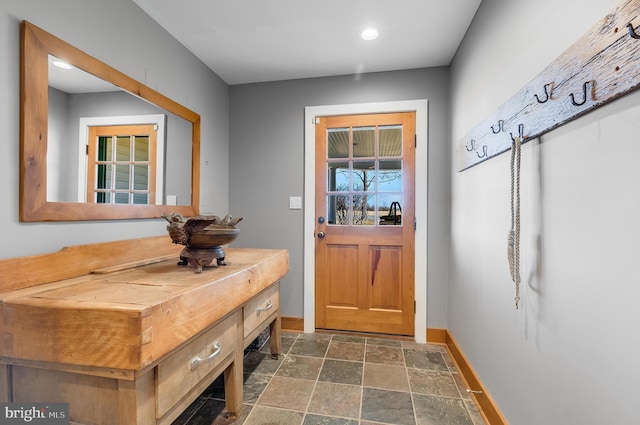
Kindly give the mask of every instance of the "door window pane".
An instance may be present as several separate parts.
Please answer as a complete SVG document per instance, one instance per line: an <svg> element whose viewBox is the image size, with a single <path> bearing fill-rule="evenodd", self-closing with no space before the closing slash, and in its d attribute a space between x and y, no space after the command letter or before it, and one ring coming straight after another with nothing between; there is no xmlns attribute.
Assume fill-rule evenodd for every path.
<svg viewBox="0 0 640 425"><path fill-rule="evenodd" d="M148 204L148 194L146 193L134 193L133 196L133 204Z"/></svg>
<svg viewBox="0 0 640 425"><path fill-rule="evenodd" d="M376 176L375 165L375 161L353 161L352 186L352 191L375 191L375 180Z"/></svg>
<svg viewBox="0 0 640 425"><path fill-rule="evenodd" d="M149 150L150 144L148 136L134 136L134 150L135 148L134 156L134 160L138 162L143 161L149 161L150 155Z"/></svg>
<svg viewBox="0 0 640 425"><path fill-rule="evenodd" d="M98 203L111 203L111 194L108 192L96 192L96 197L95 202Z"/></svg>
<svg viewBox="0 0 640 425"><path fill-rule="evenodd" d="M110 189L112 182L112 164L98 164L97 166L96 189Z"/></svg>
<svg viewBox="0 0 640 425"><path fill-rule="evenodd" d="M328 173L327 190L331 192L349 192L350 183L349 162L333 162L328 164Z"/></svg>
<svg viewBox="0 0 640 425"><path fill-rule="evenodd" d="M375 212L375 204L376 196L367 194L353 194L352 217L352 225L375 225L376 221Z"/></svg>
<svg viewBox="0 0 640 425"><path fill-rule="evenodd" d="M399 194L384 194L378 195L378 221L380 225L402 225L402 195L398 193Z"/></svg>
<svg viewBox="0 0 640 425"><path fill-rule="evenodd" d="M115 165L115 189L129 189L130 185L130 167L127 163L126 165Z"/></svg>
<svg viewBox="0 0 640 425"><path fill-rule="evenodd" d="M328 149L328 158L349 158L349 128L340 128L338 129L328 129L328 141L327 145Z"/></svg>
<svg viewBox="0 0 640 425"><path fill-rule="evenodd" d="M149 186L149 171L148 173L149 166L145 164L141 164L137 165L134 165L134 181L133 190L148 190Z"/></svg>
<svg viewBox="0 0 640 425"><path fill-rule="evenodd" d="M117 136L116 143L116 161L130 161L131 157L131 140L130 136Z"/></svg>
<svg viewBox="0 0 640 425"><path fill-rule="evenodd" d="M117 204L129 204L129 193L127 192L117 192L115 193L114 194L114 202Z"/></svg>
<svg viewBox="0 0 640 425"><path fill-rule="evenodd" d="M112 161L112 137L101 136L98 138L97 157L97 161Z"/></svg>
<svg viewBox="0 0 640 425"><path fill-rule="evenodd" d="M375 127L355 127L353 130L353 158L362 157L375 157Z"/></svg>
<svg viewBox="0 0 640 425"><path fill-rule="evenodd" d="M328 224L343 225L350 225L350 196L346 195L328 195L327 200L327 206L328 210L327 212Z"/></svg>
<svg viewBox="0 0 640 425"><path fill-rule="evenodd" d="M396 125L394 126L381 126L379 129L379 157L398 157L402 156L402 125Z"/></svg>
<svg viewBox="0 0 640 425"><path fill-rule="evenodd" d="M378 185L378 191L383 192L402 192L402 179L403 175L402 170L402 160L385 160L379 162Z"/></svg>

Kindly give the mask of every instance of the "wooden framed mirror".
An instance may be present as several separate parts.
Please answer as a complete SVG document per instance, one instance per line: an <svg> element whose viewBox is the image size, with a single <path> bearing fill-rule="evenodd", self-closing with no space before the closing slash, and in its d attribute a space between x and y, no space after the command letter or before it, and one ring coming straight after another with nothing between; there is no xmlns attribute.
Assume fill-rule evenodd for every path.
<svg viewBox="0 0 640 425"><path fill-rule="evenodd" d="M24 20L22 26L21 68L20 179L20 222L99 220L156 218L166 211L177 212L185 216L194 216L199 214L200 115L194 112L58 38ZM49 101L49 63L51 58L57 58L116 87L119 91L136 100L160 109L161 113L155 116L166 117L167 128L183 127L187 133L180 142L166 138L166 153L160 160L158 182L170 182L173 178L165 174L170 167L187 180L189 194L180 197L187 200L183 205L167 205L168 192L160 190L158 196L135 196L133 188L130 202L114 201L115 197L92 197L91 193L84 198L71 200L51 196L50 190L54 185L51 178L54 165L47 153L52 147L49 142L50 126ZM190 164L166 166L165 161L176 156L169 151L169 147L181 150ZM63 154L61 170L65 170L88 160L81 157L65 162L67 156ZM131 182L136 177L131 170ZM91 182L84 181L86 186L91 187ZM94 160L88 167L96 167ZM185 124L172 125L172 121ZM191 166L190 173L184 169ZM132 170L137 165L128 165ZM151 184L154 191L156 184ZM181 143L179 147L173 145Z"/></svg>

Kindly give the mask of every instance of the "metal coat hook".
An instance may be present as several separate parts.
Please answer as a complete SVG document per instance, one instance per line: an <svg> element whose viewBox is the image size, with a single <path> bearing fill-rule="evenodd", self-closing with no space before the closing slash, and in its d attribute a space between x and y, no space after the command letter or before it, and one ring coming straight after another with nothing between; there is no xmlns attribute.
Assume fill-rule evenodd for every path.
<svg viewBox="0 0 640 425"><path fill-rule="evenodd" d="M576 102L575 97L573 93L570 94L571 101L574 106L581 106L585 104L587 100L587 91L588 87L591 82L590 81L586 81L583 85L583 100L580 102Z"/></svg>
<svg viewBox="0 0 640 425"><path fill-rule="evenodd" d="M471 147L470 147L467 145L465 145L466 150L469 152L470 152L476 149L475 144L475 140L473 139L471 139Z"/></svg>
<svg viewBox="0 0 640 425"><path fill-rule="evenodd" d="M629 34L630 37L634 39L640 39L640 35L636 33L635 29L633 27L632 23L628 23L627 26Z"/></svg>
<svg viewBox="0 0 640 425"><path fill-rule="evenodd" d="M483 145L482 148L483 155L481 155L476 151L478 158L483 158L487 157L488 153L487 152L487 145Z"/></svg>
<svg viewBox="0 0 640 425"><path fill-rule="evenodd" d="M523 124L519 124L518 127L518 136L521 142L524 140L524 126ZM515 141L515 139L512 132L510 134L512 141Z"/></svg>
<svg viewBox="0 0 640 425"><path fill-rule="evenodd" d="M498 127L497 131L494 127L494 125L491 126L491 129L494 134L497 134L504 130L504 120L499 120L498 123Z"/></svg>
<svg viewBox="0 0 640 425"><path fill-rule="evenodd" d="M535 97L538 103L546 103L549 99L550 101L551 97L552 87L553 83L548 83L544 85L545 100L541 100L537 94L534 94Z"/></svg>

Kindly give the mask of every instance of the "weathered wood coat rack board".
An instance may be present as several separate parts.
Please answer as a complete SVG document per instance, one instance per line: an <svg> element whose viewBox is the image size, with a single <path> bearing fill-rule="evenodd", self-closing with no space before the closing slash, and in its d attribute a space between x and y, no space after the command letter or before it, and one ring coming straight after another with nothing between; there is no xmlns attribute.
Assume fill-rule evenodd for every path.
<svg viewBox="0 0 640 425"><path fill-rule="evenodd" d="M522 143L528 141L583 115L640 87L640 0L626 0L606 16L579 40L548 66L530 82L477 126L459 142L456 148L458 171L462 171L511 149L512 137L519 137Z"/></svg>

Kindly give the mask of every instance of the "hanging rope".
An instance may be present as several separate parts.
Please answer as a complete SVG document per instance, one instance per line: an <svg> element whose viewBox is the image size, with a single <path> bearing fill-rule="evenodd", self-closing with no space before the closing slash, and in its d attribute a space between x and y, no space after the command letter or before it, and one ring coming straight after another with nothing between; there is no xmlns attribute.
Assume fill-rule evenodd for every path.
<svg viewBox="0 0 640 425"><path fill-rule="evenodd" d="M515 306L518 310L520 298L519 292L520 278L519 264L520 250L520 177L521 138L512 136L510 169L511 173L511 227L508 234L507 253L511 278L515 285Z"/></svg>

